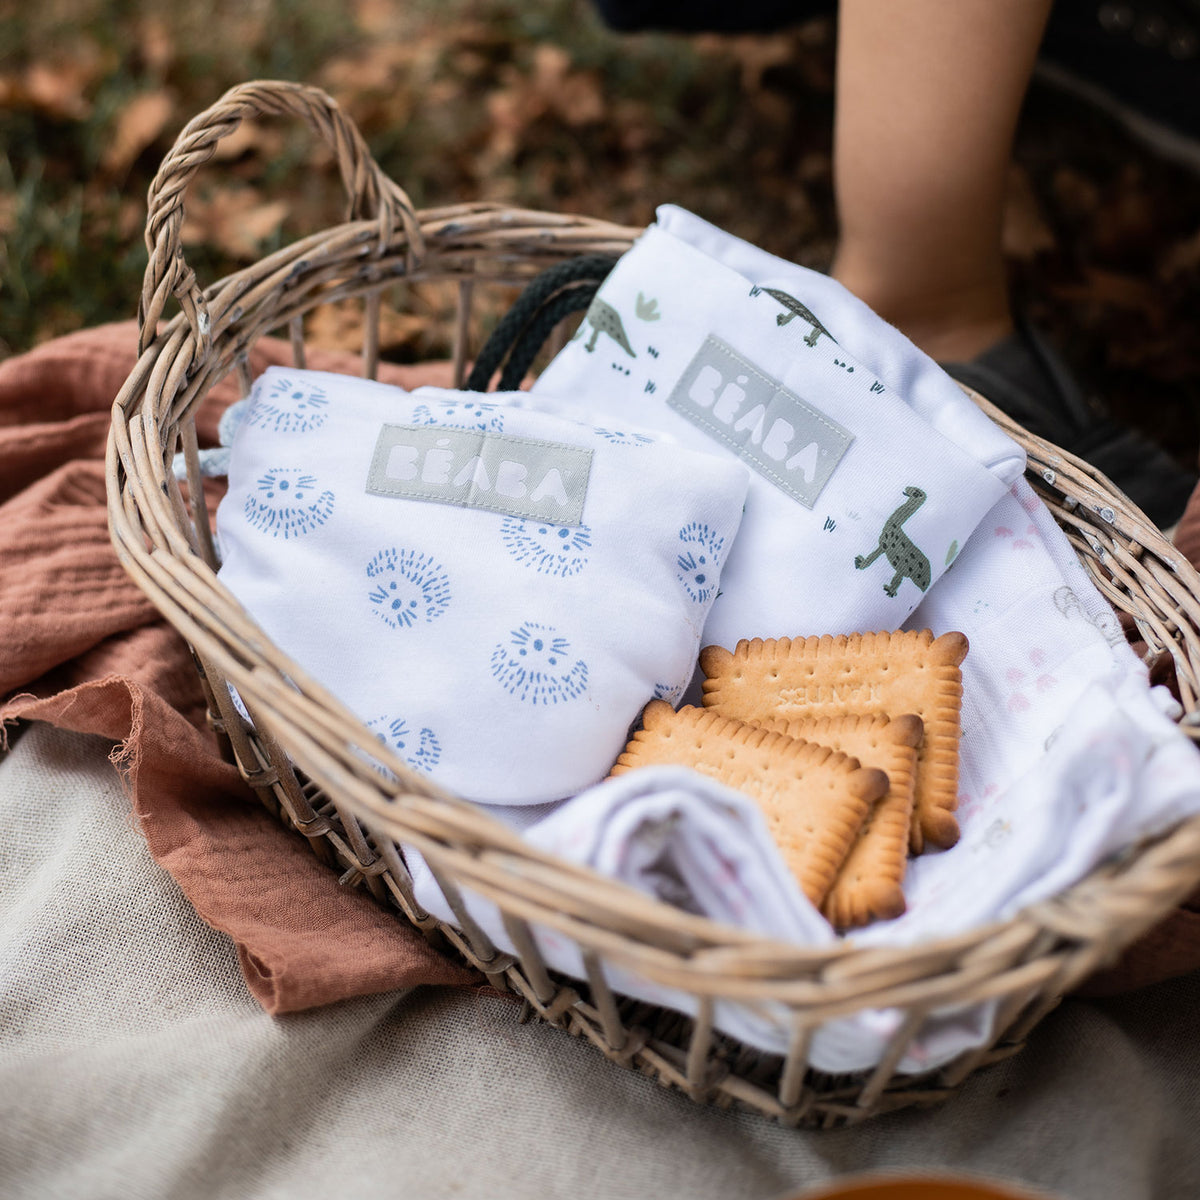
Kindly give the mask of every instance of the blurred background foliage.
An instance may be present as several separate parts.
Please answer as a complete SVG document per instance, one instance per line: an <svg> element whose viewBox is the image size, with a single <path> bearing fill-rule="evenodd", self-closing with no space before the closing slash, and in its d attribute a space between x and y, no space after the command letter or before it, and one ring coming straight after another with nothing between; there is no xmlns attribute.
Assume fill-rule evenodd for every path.
<svg viewBox="0 0 1200 1200"><path fill-rule="evenodd" d="M258 77L301 80L327 88L355 120L382 166L422 206L485 198L644 225L661 202L677 202L774 252L818 269L828 265L836 233L831 181L834 27L827 19L771 36L617 35L606 29L585 0L351 0L335 7L318 0L216 0L201 6L146 0L0 0L0 358L74 329L135 315L144 265L145 193L159 162L184 124L233 84ZM1016 298L1115 410L1194 462L1200 391L1200 178L1157 157L1083 103L1036 84L1029 95L1010 183L1005 242ZM185 238L189 261L203 283L254 260L286 240L342 220L342 199L329 156L302 130L273 124L246 126L226 141L189 192ZM388 356L410 360L445 353L448 331L439 305L398 315L386 331ZM349 317L315 322L311 338L351 346L358 332Z"/></svg>

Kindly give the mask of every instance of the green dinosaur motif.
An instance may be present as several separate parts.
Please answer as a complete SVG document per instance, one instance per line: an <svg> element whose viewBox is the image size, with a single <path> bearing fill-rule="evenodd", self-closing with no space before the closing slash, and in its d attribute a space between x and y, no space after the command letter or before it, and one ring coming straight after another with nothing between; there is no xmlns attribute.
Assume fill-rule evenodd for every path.
<svg viewBox="0 0 1200 1200"><path fill-rule="evenodd" d="M656 321L661 318L661 314L658 310L658 301L652 298L648 300L644 297L643 293L639 292L635 307L636 316L640 319L649 322Z"/></svg>
<svg viewBox="0 0 1200 1200"><path fill-rule="evenodd" d="M604 332L632 357L637 358L636 354L629 342L620 317L615 309L597 296L592 300L575 338L581 337L583 333L583 325L590 322L592 329L591 337L584 348L589 352L594 352L599 335Z"/></svg>
<svg viewBox="0 0 1200 1200"><path fill-rule="evenodd" d="M781 327L789 323L794 317L799 316L813 327L811 332L803 339L808 346L814 347L822 332L836 344L836 340L807 307L794 297L782 291L765 287L765 292L790 311L776 315L777 324Z"/></svg>
<svg viewBox="0 0 1200 1200"><path fill-rule="evenodd" d="M931 583L930 563L924 554L908 537L901 526L926 500L927 494L919 487L909 486L904 489L904 495L909 498L887 518L876 547L866 556L855 556L855 567L860 570L870 566L880 555L885 555L889 564L896 571L889 583L884 585L885 594L894 598L903 579L908 577L924 593Z"/></svg>

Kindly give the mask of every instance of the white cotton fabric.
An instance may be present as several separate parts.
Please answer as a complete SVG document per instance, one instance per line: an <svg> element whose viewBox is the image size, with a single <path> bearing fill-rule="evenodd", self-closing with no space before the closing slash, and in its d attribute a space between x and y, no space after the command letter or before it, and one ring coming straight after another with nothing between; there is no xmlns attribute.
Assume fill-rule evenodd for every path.
<svg viewBox="0 0 1200 1200"><path fill-rule="evenodd" d="M889 937L910 940L924 936L931 922L948 931L969 927L992 914L1002 915L1063 889L1105 857L1200 810L1200 754L1172 720L1179 708L1165 688L1149 688L1146 668L1129 647L1114 614L1079 563L1067 539L1029 484L1021 479L981 525L953 569L912 617L912 626L966 632L972 645L963 666L962 738L958 813L964 836L951 853L917 859L911 865L908 914L893 923ZM976 864L977 877L968 889L951 871L960 862ZM872 929L862 940L881 936Z"/></svg>
<svg viewBox="0 0 1200 1200"><path fill-rule="evenodd" d="M945 570L981 519L1024 468L1022 449L986 419L941 370L836 283L819 274L774 259L679 209L667 206L606 279L581 329L535 383L529 403L554 411L587 411L593 421L651 425L687 445L736 457L752 466L746 514L705 631L705 640L732 648L739 639L898 628Z"/></svg>
<svg viewBox="0 0 1200 1200"><path fill-rule="evenodd" d="M910 619L910 627L967 633L971 647L963 666L962 732L958 810L962 837L952 850L911 860L905 883L907 910L901 918L864 929L854 939L862 945L909 945L956 934L1008 916L1071 887L1102 862L1200 812L1200 753L1173 722L1179 708L1165 688L1149 688L1145 665L1133 654L1109 605L1096 589L1049 510L1022 478L983 521L953 567ZM939 1015L922 1033L900 1068L913 1071L948 1061L963 1050L989 1042L995 1005L981 1005ZM829 1042L813 1052L847 1063L871 1061L900 1022L899 1012L879 1012L822 1032Z"/></svg>
<svg viewBox="0 0 1200 1200"><path fill-rule="evenodd" d="M486 812L520 833L528 843L567 861L586 866L686 911L774 938L816 945L835 941L832 929L800 889L776 848L759 807L748 796L698 772L679 766L650 766L612 777L564 802L539 808L490 807ZM458 922L419 852L406 851L417 899L434 914L452 923ZM578 949L549 930L539 929L539 940L559 968L579 976L584 971ZM496 906L472 896L470 912L490 936L508 943Z"/></svg>
<svg viewBox="0 0 1200 1200"><path fill-rule="evenodd" d="M217 514L222 581L281 649L335 694L413 767L468 799L528 805L571 795L606 775L644 703L655 696L677 698L692 676L704 622L741 516L748 475L741 465L646 437L632 438L464 394L437 399L346 376L270 368L254 387L250 409L233 441L228 489ZM569 452L591 456L580 519L570 525L511 515L496 460L451 458L463 442L531 452L542 465ZM368 491L384 426L409 431L382 466L401 489L462 475L475 507ZM507 490L526 499L539 497L538 474Z"/></svg>

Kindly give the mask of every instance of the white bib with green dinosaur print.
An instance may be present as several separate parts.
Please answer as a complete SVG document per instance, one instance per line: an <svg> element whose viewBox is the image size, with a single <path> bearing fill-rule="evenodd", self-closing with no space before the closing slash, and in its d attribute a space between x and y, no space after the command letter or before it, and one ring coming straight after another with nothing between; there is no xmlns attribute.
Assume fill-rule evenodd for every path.
<svg viewBox="0 0 1200 1200"><path fill-rule="evenodd" d="M771 257L680 210L668 208L625 254L601 287L575 338L557 355L533 387L530 404L553 411L585 411L589 420L637 423L658 429L689 446L736 458L752 470L745 515L706 628L705 641L732 647L739 639L898 628L950 564L973 529L1025 467L1023 450L982 415L946 374L833 280ZM850 329L859 354L847 350L842 327Z"/></svg>

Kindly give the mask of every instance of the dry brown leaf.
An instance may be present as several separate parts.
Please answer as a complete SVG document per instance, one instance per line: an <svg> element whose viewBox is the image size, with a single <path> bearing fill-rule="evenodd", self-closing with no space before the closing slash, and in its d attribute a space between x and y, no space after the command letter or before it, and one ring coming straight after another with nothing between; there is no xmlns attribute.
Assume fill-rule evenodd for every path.
<svg viewBox="0 0 1200 1200"><path fill-rule="evenodd" d="M14 194L0 193L0 236L7 236L15 230L18 201Z"/></svg>
<svg viewBox="0 0 1200 1200"><path fill-rule="evenodd" d="M1068 166L1063 166L1054 171L1052 178L1053 196L1058 206L1065 215L1075 219L1091 218L1101 203L1100 192L1095 182L1080 171Z"/></svg>
<svg viewBox="0 0 1200 1200"><path fill-rule="evenodd" d="M275 231L288 213L290 206L286 201L263 202L259 193L253 188L230 189L224 188L209 195L189 199L180 236L184 245L209 244L238 259L249 260L258 257L261 242Z"/></svg>
<svg viewBox="0 0 1200 1200"><path fill-rule="evenodd" d="M217 162L233 161L248 153L257 152L263 159L269 159L281 154L286 136L283 130L276 126L265 126L255 121L245 121L236 129L218 142L214 150L212 161Z"/></svg>
<svg viewBox="0 0 1200 1200"><path fill-rule="evenodd" d="M173 35L166 21L158 14L149 14L137 22L137 45L142 59L150 71L160 77L171 65L175 60L176 52Z"/></svg>
<svg viewBox="0 0 1200 1200"><path fill-rule="evenodd" d="M787 38L749 34L745 34L724 39L718 38L712 47L715 56L730 57L737 62L741 73L742 88L749 94L762 88L764 75L770 68L792 63L795 57L794 49Z"/></svg>
<svg viewBox="0 0 1200 1200"><path fill-rule="evenodd" d="M491 126L488 139L489 162L496 163L509 159L514 153L524 134L535 119L544 113L545 105L526 88L510 86L491 93L487 98L486 104Z"/></svg>
<svg viewBox="0 0 1200 1200"><path fill-rule="evenodd" d="M331 59L322 68L318 79L321 85L345 100L374 92L385 92L394 89L400 76L411 74L416 48L413 44L387 41L376 41L349 54Z"/></svg>
<svg viewBox="0 0 1200 1200"><path fill-rule="evenodd" d="M321 305L308 314L305 324L305 341L307 345L324 349L345 351L356 353L361 350L363 342L363 319L362 304L341 303Z"/></svg>
<svg viewBox="0 0 1200 1200"><path fill-rule="evenodd" d="M570 55L561 47L544 43L535 48L532 90L537 93L543 110L549 109L557 113L568 125L576 126L600 120L606 107L604 94L598 76L592 71L574 70Z"/></svg>
<svg viewBox="0 0 1200 1200"><path fill-rule="evenodd" d="M1165 281L1172 281L1180 276L1196 271L1200 266L1200 230L1191 236L1179 241L1168 250L1161 261L1159 274Z"/></svg>
<svg viewBox="0 0 1200 1200"><path fill-rule="evenodd" d="M396 26L397 9L392 0L354 0L353 10L356 23L362 31L378 36L393 32Z"/></svg>
<svg viewBox="0 0 1200 1200"><path fill-rule="evenodd" d="M122 199L119 206L116 224L116 230L119 237L127 241L132 241L145 226L147 215L147 207L144 199L129 196Z"/></svg>
<svg viewBox="0 0 1200 1200"><path fill-rule="evenodd" d="M306 343L314 347L358 353L363 349L363 302L355 300L346 300L332 304L322 305L312 311L306 324L305 335ZM400 313L385 306L380 311L380 345L383 350L425 345L435 336L433 316Z"/></svg>
<svg viewBox="0 0 1200 1200"><path fill-rule="evenodd" d="M557 94L555 108L567 126L576 127L597 122L603 119L607 104L606 97L597 74L589 71L575 73L563 79Z"/></svg>
<svg viewBox="0 0 1200 1200"><path fill-rule="evenodd" d="M1098 258L1102 260L1124 259L1131 262L1136 259L1144 260L1144 252L1152 245L1161 215L1147 188L1143 173L1134 166L1129 164L1105 190L1103 202L1097 211L1092 226L1092 235Z"/></svg>
<svg viewBox="0 0 1200 1200"><path fill-rule="evenodd" d="M25 104L49 116L62 119L83 120L90 114L92 107L84 92L95 79L99 69L93 60L81 57L58 62L35 62L28 67L19 86L19 97Z"/></svg>
<svg viewBox="0 0 1200 1200"><path fill-rule="evenodd" d="M108 175L123 177L138 157L162 132L171 118L174 107L173 98L167 90L159 89L138 95L127 104L118 117L112 138L101 160L101 167Z"/></svg>
<svg viewBox="0 0 1200 1200"><path fill-rule="evenodd" d="M491 126L488 136L488 165L491 170L510 158L529 137L535 124L550 115L571 127L594 123L604 118L607 100L597 73L589 70L575 70L569 54L561 47L544 43L534 48L532 68L527 71L512 65L503 71L501 85L487 95L486 104Z"/></svg>
<svg viewBox="0 0 1200 1200"><path fill-rule="evenodd" d="M1065 283L1053 285L1050 290L1058 299L1078 302L1124 310L1152 311L1155 306L1155 288L1150 281L1127 274L1090 266L1084 273L1084 281L1076 284Z"/></svg>

